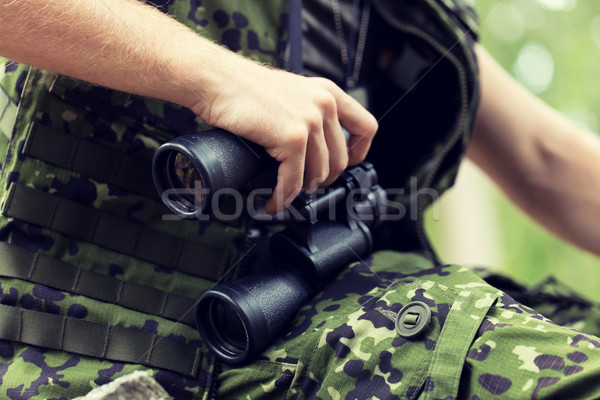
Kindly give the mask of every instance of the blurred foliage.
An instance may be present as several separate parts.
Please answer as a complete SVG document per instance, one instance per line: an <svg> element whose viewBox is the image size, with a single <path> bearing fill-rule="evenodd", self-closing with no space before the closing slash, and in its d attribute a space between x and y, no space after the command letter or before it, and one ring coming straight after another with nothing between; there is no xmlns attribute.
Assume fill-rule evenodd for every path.
<svg viewBox="0 0 600 400"><path fill-rule="evenodd" d="M480 41L505 69L546 102L579 124L596 133L600 131L600 76L600 1L578 0L476 0L475 4L480 18L481 28ZM494 266L522 283L532 286L551 274L589 299L600 300L600 258L575 248L552 236L532 222L511 204L494 188L481 188L490 192L491 206L498 222L498 227L485 227L481 229L498 229L499 246L504 265ZM445 239L437 226L428 218L428 228L436 246Z"/></svg>
<svg viewBox="0 0 600 400"><path fill-rule="evenodd" d="M480 41L508 71L518 78L521 82L549 104L595 132L599 131L600 99L598 95L600 42L600 2L587 0L476 0L475 4L480 18L481 30ZM552 70L550 80L547 86L543 85L536 87L531 80L540 75L546 76L548 68Z"/></svg>

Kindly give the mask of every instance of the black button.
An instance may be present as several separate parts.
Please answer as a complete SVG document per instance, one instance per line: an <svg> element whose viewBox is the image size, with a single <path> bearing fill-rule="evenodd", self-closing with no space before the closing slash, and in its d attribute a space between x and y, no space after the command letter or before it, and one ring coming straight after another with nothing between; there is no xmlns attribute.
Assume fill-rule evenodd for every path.
<svg viewBox="0 0 600 400"><path fill-rule="evenodd" d="M413 338L421 334L428 325L431 319L431 311L428 305L422 302L416 301L408 304L401 309L396 319L395 327L400 336L407 338Z"/></svg>

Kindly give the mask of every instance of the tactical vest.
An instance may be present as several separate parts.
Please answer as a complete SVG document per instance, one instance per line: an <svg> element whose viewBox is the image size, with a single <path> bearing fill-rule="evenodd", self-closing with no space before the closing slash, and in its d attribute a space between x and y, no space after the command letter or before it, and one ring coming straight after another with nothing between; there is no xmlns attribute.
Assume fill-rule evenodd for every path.
<svg viewBox="0 0 600 400"><path fill-rule="evenodd" d="M192 112L174 104L111 90L5 60L0 73L0 142L3 156L0 184L0 340L5 344L0 354L0 363L5 359L40 359L38 367L56 374L67 367L89 372L97 385L117 376L142 368L154 370L155 377L173 393L194 393L195 398L207 397L216 384L214 358L201 343L193 323L194 301L218 279L230 279L242 273L250 223L245 217L231 224L175 220L158 199L152 184L150 162L154 150L165 141L178 135L208 129ZM399 42L393 61L381 72L373 64L368 76L373 87L373 110L381 126L371 154L385 186L406 189L404 202L415 199L416 224L409 224L421 246L430 251L422 227L422 214L431 197L417 195L420 189L431 188L441 192L451 186L459 162L468 141L477 104L477 69L472 47L476 34L472 9L457 0L375 0L372 5L385 29L378 33L381 40L392 33L390 43L376 43L377 52ZM253 3L175 0L156 5L195 31L257 61L277 67L288 65L288 3L272 0L258 7ZM72 386L72 395L84 394L86 390Z"/></svg>

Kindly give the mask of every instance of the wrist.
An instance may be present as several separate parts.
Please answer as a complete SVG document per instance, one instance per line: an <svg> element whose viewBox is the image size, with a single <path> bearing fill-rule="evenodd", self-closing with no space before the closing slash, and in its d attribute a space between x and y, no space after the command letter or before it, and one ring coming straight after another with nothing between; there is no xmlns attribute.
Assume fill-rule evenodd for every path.
<svg viewBox="0 0 600 400"><path fill-rule="evenodd" d="M234 53L223 47L218 46L213 53L210 63L204 63L203 71L191 70L187 79L187 97L182 104L190 109L203 120L210 125L216 126L223 123L222 118L223 113L227 107L235 98L248 91L244 88L249 77L256 76L261 66L253 61Z"/></svg>

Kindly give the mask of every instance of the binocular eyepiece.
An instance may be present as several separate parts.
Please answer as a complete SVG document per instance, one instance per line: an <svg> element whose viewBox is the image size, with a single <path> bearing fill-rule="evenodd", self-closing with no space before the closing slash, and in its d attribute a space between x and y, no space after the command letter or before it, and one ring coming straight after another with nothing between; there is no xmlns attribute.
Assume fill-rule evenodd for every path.
<svg viewBox="0 0 600 400"><path fill-rule="evenodd" d="M371 164L364 162L357 166L349 168L323 193L316 196L299 195L290 206L291 219L287 227L270 238L269 245L270 260L275 267L267 272L246 275L240 279L220 284L203 293L198 302L196 313L197 328L207 347L221 359L231 363L243 363L263 351L285 328L299 309L345 266L369 254L372 246L372 234L364 220L374 223L385 202L385 192L377 183L377 174ZM154 157L153 174L155 184L165 203L173 212L185 217L195 216L210 209L214 191L230 188L240 189L266 165L255 154L266 154L222 129L207 132L180 137L159 147ZM330 208L336 206L337 212L331 217Z"/></svg>
<svg viewBox="0 0 600 400"><path fill-rule="evenodd" d="M186 218L195 217L207 213L215 206L214 200L221 190L240 189L259 173L270 158L262 148L222 129L213 129L201 133L184 135L162 145L155 153L153 160L153 181L164 204L174 213Z"/></svg>

